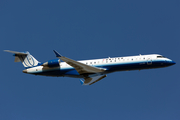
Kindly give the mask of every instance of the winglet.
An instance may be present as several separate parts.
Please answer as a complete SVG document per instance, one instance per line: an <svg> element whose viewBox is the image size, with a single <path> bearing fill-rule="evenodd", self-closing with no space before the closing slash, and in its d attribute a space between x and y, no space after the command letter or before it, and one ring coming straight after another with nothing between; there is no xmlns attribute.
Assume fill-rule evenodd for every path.
<svg viewBox="0 0 180 120"><path fill-rule="evenodd" d="M84 84L84 81L80 79L81 86L82 85Z"/></svg>
<svg viewBox="0 0 180 120"><path fill-rule="evenodd" d="M57 51L53 50L56 55L56 57L62 57L62 55L60 55Z"/></svg>

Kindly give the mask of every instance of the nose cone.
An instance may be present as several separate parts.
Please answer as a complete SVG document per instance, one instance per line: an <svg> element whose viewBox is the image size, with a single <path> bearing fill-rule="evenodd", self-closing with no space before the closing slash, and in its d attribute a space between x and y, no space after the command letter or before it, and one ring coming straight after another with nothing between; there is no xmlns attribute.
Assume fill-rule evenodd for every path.
<svg viewBox="0 0 180 120"><path fill-rule="evenodd" d="M173 62L175 61L168 59L170 60L165 60L165 66L171 66L177 63Z"/></svg>
<svg viewBox="0 0 180 120"><path fill-rule="evenodd" d="M174 61L170 60L169 61L165 61L167 62L166 65L170 66L176 64Z"/></svg>
<svg viewBox="0 0 180 120"><path fill-rule="evenodd" d="M171 65L177 64L173 61L171 61Z"/></svg>

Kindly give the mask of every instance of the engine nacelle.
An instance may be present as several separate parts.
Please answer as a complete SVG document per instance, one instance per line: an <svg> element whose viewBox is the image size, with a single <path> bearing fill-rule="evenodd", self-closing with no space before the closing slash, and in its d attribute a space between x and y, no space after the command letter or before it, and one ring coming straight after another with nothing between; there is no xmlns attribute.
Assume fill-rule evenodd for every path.
<svg viewBox="0 0 180 120"><path fill-rule="evenodd" d="M60 66L60 60L58 59L53 59L55 60L50 60L47 62L43 63L42 67L43 66L48 67L56 67Z"/></svg>

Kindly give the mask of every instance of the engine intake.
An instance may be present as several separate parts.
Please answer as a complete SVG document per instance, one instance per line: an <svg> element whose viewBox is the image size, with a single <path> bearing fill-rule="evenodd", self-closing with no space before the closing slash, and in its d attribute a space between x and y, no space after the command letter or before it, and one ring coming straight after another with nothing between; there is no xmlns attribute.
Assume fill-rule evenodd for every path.
<svg viewBox="0 0 180 120"><path fill-rule="evenodd" d="M53 60L49 60L49 61L42 64L42 66L49 67L56 67L60 66L60 60L59 59L55 59Z"/></svg>

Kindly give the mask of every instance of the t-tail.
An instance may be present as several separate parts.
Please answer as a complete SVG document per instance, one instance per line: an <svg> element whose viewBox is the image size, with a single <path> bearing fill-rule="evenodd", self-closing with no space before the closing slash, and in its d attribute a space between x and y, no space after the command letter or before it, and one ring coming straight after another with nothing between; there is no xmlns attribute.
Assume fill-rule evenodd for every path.
<svg viewBox="0 0 180 120"><path fill-rule="evenodd" d="M19 52L7 50L3 50L6 52L9 52L14 54L15 58L14 62L22 62L23 65L26 69L29 68L35 67L41 65L41 63L34 58L28 51L26 52Z"/></svg>

